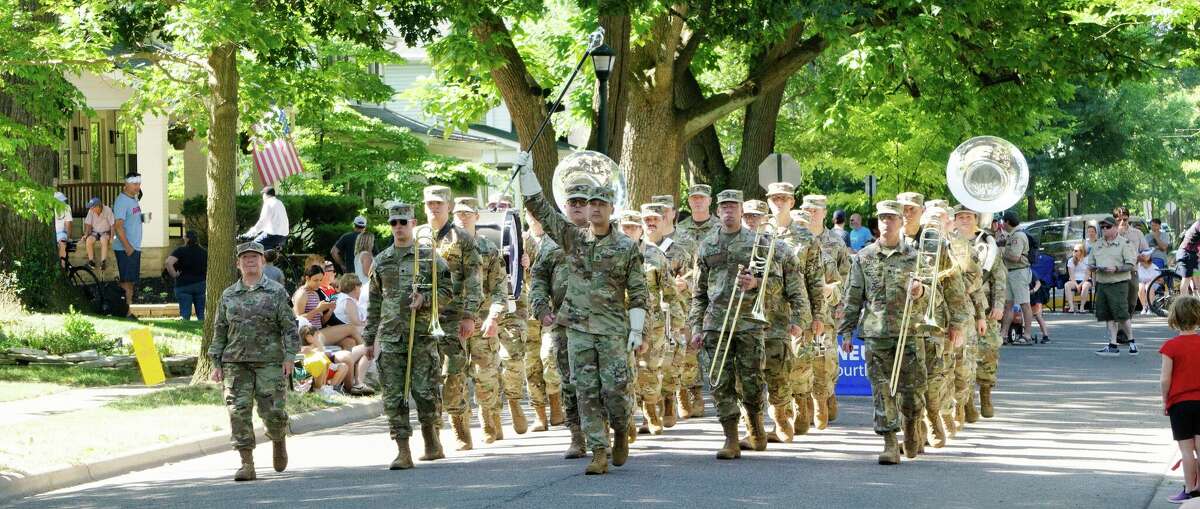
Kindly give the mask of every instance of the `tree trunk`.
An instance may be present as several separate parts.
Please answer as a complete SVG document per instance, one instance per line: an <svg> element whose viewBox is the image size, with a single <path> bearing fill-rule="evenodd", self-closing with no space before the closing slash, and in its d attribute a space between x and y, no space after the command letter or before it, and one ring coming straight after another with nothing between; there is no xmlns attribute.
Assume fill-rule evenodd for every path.
<svg viewBox="0 0 1200 509"><path fill-rule="evenodd" d="M763 92L759 99L746 107L742 133L741 153L738 161L730 175L728 187L743 190L746 199L764 199L765 191L760 185L758 175L758 166L768 155L774 151L777 120L784 93L784 86L777 89Z"/></svg>
<svg viewBox="0 0 1200 509"><path fill-rule="evenodd" d="M626 124L619 162L626 174L626 182L630 195L630 202L624 205L634 208L649 201L652 196L665 194L678 195L683 144L676 121L672 95L638 89L630 92Z"/></svg>
<svg viewBox="0 0 1200 509"><path fill-rule="evenodd" d="M237 189L238 115L239 77L237 63L238 44L227 43L213 48L208 58L212 71L209 81L209 122L208 179L207 208L209 237L206 297L212 311L206 315L200 353L192 383L202 383L208 380L213 368L206 353L212 340L216 313L222 291L238 278L234 265L236 227L235 210Z"/></svg>
<svg viewBox="0 0 1200 509"><path fill-rule="evenodd" d="M730 170L725 160L718 134L714 126L710 124L685 144L683 164L689 183L701 183L710 185L716 190L725 189L728 185ZM676 102L679 109L686 110L700 103L705 98L693 72L689 69L676 79Z"/></svg>

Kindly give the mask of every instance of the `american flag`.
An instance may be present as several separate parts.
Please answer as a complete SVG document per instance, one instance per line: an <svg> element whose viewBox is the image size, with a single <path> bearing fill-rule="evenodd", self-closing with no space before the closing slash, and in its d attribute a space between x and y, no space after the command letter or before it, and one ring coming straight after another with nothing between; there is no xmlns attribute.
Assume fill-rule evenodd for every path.
<svg viewBox="0 0 1200 509"><path fill-rule="evenodd" d="M294 146L289 138L279 138L263 144L257 144L253 153L253 159L255 167L259 174L263 186L268 186L288 176L300 173L303 169L302 163Z"/></svg>

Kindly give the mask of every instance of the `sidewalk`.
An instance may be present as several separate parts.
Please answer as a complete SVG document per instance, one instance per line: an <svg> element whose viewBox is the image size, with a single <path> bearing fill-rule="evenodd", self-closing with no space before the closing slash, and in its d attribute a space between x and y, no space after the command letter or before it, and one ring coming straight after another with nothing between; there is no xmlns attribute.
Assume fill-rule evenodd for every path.
<svg viewBox="0 0 1200 509"><path fill-rule="evenodd" d="M167 380L164 384L156 386L134 385L124 385L73 389L40 397L23 399L0 403L0 428L54 415L100 407L115 400L125 397L151 393L171 387L187 385L191 377L178 377Z"/></svg>

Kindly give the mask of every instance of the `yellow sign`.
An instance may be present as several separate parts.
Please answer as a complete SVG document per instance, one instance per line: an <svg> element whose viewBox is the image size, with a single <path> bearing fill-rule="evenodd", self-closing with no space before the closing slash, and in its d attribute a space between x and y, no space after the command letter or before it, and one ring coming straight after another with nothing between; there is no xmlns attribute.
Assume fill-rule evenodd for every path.
<svg viewBox="0 0 1200 509"><path fill-rule="evenodd" d="M133 344L134 352L145 385L149 386L161 384L165 381L165 374L149 328L134 329L130 333Z"/></svg>

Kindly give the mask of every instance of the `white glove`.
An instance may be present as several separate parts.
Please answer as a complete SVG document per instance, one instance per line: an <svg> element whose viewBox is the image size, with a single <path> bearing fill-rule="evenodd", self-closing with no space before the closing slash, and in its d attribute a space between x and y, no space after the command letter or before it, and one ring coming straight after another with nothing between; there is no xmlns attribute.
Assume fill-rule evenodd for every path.
<svg viewBox="0 0 1200 509"><path fill-rule="evenodd" d="M516 162L518 169L519 182L523 196L530 197L539 194L542 190L536 176L533 171L531 154L526 151L519 153L516 158Z"/></svg>
<svg viewBox="0 0 1200 509"><path fill-rule="evenodd" d="M641 308L633 308L628 311L630 326L630 331L628 344L629 350L633 351L641 346L643 339L643 331L646 315L646 311Z"/></svg>

